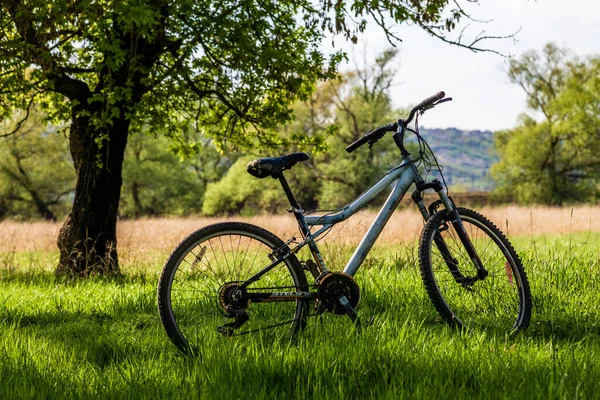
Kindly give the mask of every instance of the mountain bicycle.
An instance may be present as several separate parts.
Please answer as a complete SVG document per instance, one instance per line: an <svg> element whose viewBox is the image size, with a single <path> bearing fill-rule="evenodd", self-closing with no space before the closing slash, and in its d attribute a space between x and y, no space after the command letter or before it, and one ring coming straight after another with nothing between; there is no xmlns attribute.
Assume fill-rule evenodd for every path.
<svg viewBox="0 0 600 400"><path fill-rule="evenodd" d="M330 313L348 316L358 324L356 309L360 300L360 289L354 277L390 217L411 186L416 187L411 196L425 222L418 244L418 256L421 274L427 292L437 312L449 325L469 329L483 328L514 332L528 327L531 313L531 299L528 281L519 257L505 235L491 222L477 212L457 206L449 195L439 164L435 161L444 184L436 179L426 182L417 168L420 162L433 163L426 150L435 158L432 151L419 133L418 116L440 104L453 99L440 92L424 100L412 109L408 117L378 128L346 147L349 153L368 143L370 148L388 132L394 132L392 137L400 152L402 162L387 172L380 180L349 204L337 211L315 216L304 212L296 200L282 172L310 158L306 153L295 153L279 157L255 159L248 164L247 171L256 178L272 177L279 180L299 227L300 239L293 237L285 242L272 233L258 226L240 222L223 222L204 227L185 238L173 251L163 267L158 286L158 307L163 326L170 340L184 353L196 347L210 335L232 336L265 330L278 329L293 335L305 327L309 316ZM328 270L317 243L335 224L348 219L389 186L392 192L341 273ZM419 156L414 159L404 145L406 131L416 135L419 145ZM425 190L434 190L439 198L427 206L422 195ZM296 255L307 246L312 258L300 261ZM416 114L414 130L408 126ZM309 284L307 274L314 283Z"/></svg>

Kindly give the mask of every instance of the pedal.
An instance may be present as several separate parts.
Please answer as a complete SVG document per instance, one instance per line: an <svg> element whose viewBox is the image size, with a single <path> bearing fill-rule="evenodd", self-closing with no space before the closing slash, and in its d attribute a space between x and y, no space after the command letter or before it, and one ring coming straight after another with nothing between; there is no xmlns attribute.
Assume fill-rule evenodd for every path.
<svg viewBox="0 0 600 400"><path fill-rule="evenodd" d="M343 295L338 298L338 300L340 304L345 310L347 314L350 318L356 325L359 329L360 327L360 321L359 321L357 313L348 300L346 296Z"/></svg>

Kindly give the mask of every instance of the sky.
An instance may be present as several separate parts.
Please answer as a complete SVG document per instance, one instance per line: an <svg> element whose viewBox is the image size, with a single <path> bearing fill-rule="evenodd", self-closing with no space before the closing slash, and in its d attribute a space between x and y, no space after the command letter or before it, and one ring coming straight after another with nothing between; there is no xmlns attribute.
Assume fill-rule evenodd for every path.
<svg viewBox="0 0 600 400"><path fill-rule="evenodd" d="M400 65L391 96L395 107L408 107L441 90L454 99L425 114L420 121L421 126L432 128L442 128L453 127L461 129L498 130L516 127L519 113L527 111L525 95L521 88L507 79L508 63L507 58L491 53L474 53L470 50L449 45L428 35L418 27L404 25L391 29L404 41L398 44ZM468 10L475 19L491 21L485 24L471 24L468 30L474 35L484 29L488 35L508 35L520 30L514 39L488 41L486 47L517 57L529 50L541 50L546 43L551 42L570 49L577 56L600 55L600 0L481 0L479 5L470 4ZM340 69L353 69L352 57L363 58L365 53L372 58L390 46L380 28L371 22L356 46L337 37L333 45L329 39L324 45L324 50L342 49L347 52L351 60L349 65Z"/></svg>

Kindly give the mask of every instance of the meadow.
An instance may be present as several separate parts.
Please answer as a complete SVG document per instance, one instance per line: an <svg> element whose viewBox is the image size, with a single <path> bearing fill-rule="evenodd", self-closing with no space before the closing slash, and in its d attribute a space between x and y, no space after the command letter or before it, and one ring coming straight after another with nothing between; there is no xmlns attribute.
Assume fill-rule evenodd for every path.
<svg viewBox="0 0 600 400"><path fill-rule="evenodd" d="M119 223L119 253L124 277L111 279L96 277L83 280L57 280L52 273L58 258L54 241L61 224L40 222L20 223L7 221L0 223L0 398L230 398L309 399L318 398L544 398L596 398L600 390L600 304L600 206L560 208L510 206L478 209L508 233L522 260L530 282L533 299L533 312L530 329L514 336L452 330L439 319L422 285L417 264L416 242L423 223L412 209L396 211L357 277L363 295L358 312L366 326L358 331L347 319L327 315L320 321L312 321L296 342L272 338L267 334L228 338L208 338L196 356L182 356L164 335L156 309L156 286L161 267L173 247L191 231L221 219L194 218L123 221ZM329 263L340 270L375 215L367 210L327 235L323 248ZM290 215L249 217L247 221L264 227L284 238L296 234Z"/></svg>

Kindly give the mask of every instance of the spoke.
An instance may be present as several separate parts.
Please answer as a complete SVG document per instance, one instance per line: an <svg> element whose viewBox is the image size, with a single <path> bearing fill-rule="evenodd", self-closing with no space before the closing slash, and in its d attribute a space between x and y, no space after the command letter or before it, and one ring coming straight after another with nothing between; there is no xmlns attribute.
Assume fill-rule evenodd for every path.
<svg viewBox="0 0 600 400"><path fill-rule="evenodd" d="M223 255L223 257L227 266L230 278L232 275L232 271L231 267L227 258L226 252L223 245L221 236L218 236L219 241Z"/></svg>
<svg viewBox="0 0 600 400"><path fill-rule="evenodd" d="M258 256L258 254L260 250L262 247L262 243L261 241L259 248L255 254L254 258L251 265L250 266L249 270L250 272L253 268L255 261L256 263L256 259Z"/></svg>
<svg viewBox="0 0 600 400"><path fill-rule="evenodd" d="M460 251L465 249L460 239L456 235L456 233L452 224L448 223L450 228L445 232L449 232L449 236L452 238L452 242L456 245L455 246L449 245L445 238L446 243L449 250L453 250L461 258L468 264L471 264L472 262L468 256L469 255L465 255L465 251Z"/></svg>
<svg viewBox="0 0 600 400"><path fill-rule="evenodd" d="M479 253L485 255L487 253L488 249L492 244L497 244L495 245L499 246L499 244L495 242L496 241L490 239L487 244L483 251L483 252ZM481 258L483 263L484 262L483 259L485 257L481 256L480 255L480 260ZM486 261L487 263L487 258Z"/></svg>
<svg viewBox="0 0 600 400"><path fill-rule="evenodd" d="M202 258L205 258L203 257L199 259L200 263L206 267L216 278L218 275L212 268L209 263L207 259L205 262ZM198 256L191 250L189 254L192 254L197 260L199 256ZM192 267L192 264L184 257L183 259L186 263ZM206 255L206 251L204 251L204 255ZM208 249L205 246L204 249ZM204 276L209 276L205 274L204 274ZM196 269L194 268L189 268L192 269Z"/></svg>
<svg viewBox="0 0 600 400"><path fill-rule="evenodd" d="M221 265L221 263L216 256L216 252L215 252L212 244L211 239L208 239L207 241L211 249L212 255L213 253L213 258L215 259L217 264L217 268L220 270L222 270Z"/></svg>
<svg viewBox="0 0 600 400"><path fill-rule="evenodd" d="M171 296L170 303L175 322L180 332L191 344L195 344L208 334L216 334L217 327L235 322L235 318L227 317L220 300L220 288L227 283L241 282L260 271L272 262L268 256L273 250L269 241L251 234L224 232L221 236L217 233L189 248L173 273L171 284ZM291 299L287 301L249 301L242 306L249 318L234 334L245 334L288 325L292 329L290 324L298 321L297 316L301 306L312 300L306 299ZM294 279L294 270L287 259L281 261L248 288L249 293L268 293L275 292L294 293L300 290ZM287 268L276 268L283 263Z"/></svg>
<svg viewBox="0 0 600 400"><path fill-rule="evenodd" d="M201 291L202 290L197 287L192 285L187 281L175 278L174 277L173 282L176 282L184 286L186 286L190 288L189 290Z"/></svg>
<svg viewBox="0 0 600 400"><path fill-rule="evenodd" d="M176 288L172 288L171 292L175 291L180 292L185 292L204 293L210 293L213 291L198 289L195 288L191 289L186 289ZM177 280L177 282L182 282L178 280Z"/></svg>
<svg viewBox="0 0 600 400"><path fill-rule="evenodd" d="M221 284L216 280L216 273L214 273L210 267L209 269L215 276L215 278L212 278L206 274L202 271L198 271L200 275L205 277L215 283L218 288ZM184 274L190 279L188 280L194 280L192 276L181 268L176 269ZM185 258L181 261L184 261L188 264L190 264ZM179 279L176 281L180 282L184 282Z"/></svg>
<svg viewBox="0 0 600 400"><path fill-rule="evenodd" d="M236 261L237 249L236 251L232 250L234 249L232 238L232 234L228 235L231 248L232 255L233 261L233 267L235 271L236 265ZM241 274L240 275L241 277Z"/></svg>
<svg viewBox="0 0 600 400"><path fill-rule="evenodd" d="M515 280L520 283L519 272L506 245L484 223L468 216L462 219L464 229L482 263L488 271L486 278L476 280L467 288L458 282L452 271L453 267L444 257L434 241L437 232L444 241L450 256L458 262L456 268L465 278L476 278L477 271L451 222L440 220L438 227L430 231L429 248L429 266L439 294L454 315L466 326L486 326L510 329L515 326L522 310L522 293L520 285L511 284L506 276L506 265L508 265ZM441 231L441 227L445 221L449 229Z"/></svg>
<svg viewBox="0 0 600 400"><path fill-rule="evenodd" d="M245 261L249 251L250 243L251 245L251 240L248 240L248 244L244 253L244 256L242 260L242 266L245 265ZM240 241L242 236L240 234ZM250 270L249 268L248 273Z"/></svg>

